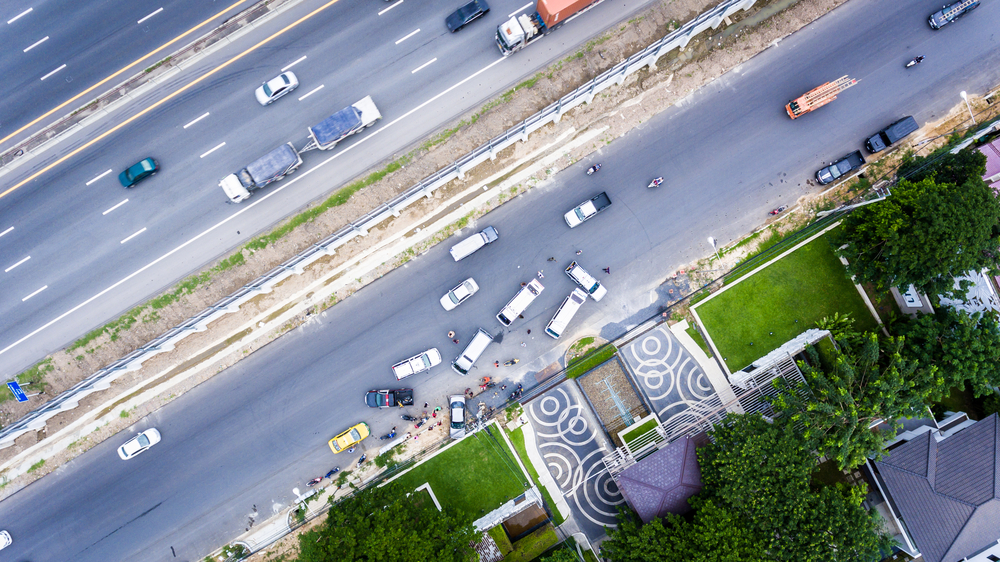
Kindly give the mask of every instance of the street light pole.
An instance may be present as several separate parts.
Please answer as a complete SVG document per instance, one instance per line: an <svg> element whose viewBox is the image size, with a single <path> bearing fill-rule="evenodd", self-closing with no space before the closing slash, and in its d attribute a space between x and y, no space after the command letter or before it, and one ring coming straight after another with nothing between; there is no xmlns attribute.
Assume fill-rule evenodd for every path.
<svg viewBox="0 0 1000 562"><path fill-rule="evenodd" d="M965 102L967 106L971 118L973 123L973 127L977 125L971 106L968 100L968 94L964 91L960 91L960 95Z"/></svg>
<svg viewBox="0 0 1000 562"><path fill-rule="evenodd" d="M718 260L721 261L721 257L718 250L716 243L716 241L712 236L708 237L708 241L713 248L716 254Z"/></svg>

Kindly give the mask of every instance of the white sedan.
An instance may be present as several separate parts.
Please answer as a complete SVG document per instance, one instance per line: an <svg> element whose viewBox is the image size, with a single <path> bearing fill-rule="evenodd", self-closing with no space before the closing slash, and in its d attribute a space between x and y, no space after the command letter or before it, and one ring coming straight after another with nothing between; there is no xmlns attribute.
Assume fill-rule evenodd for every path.
<svg viewBox="0 0 1000 562"><path fill-rule="evenodd" d="M299 86L299 81L293 72L285 72L273 79L262 84L255 92L255 97L260 104L265 106L270 104L294 90Z"/></svg>
<svg viewBox="0 0 1000 562"><path fill-rule="evenodd" d="M157 429L150 428L134 437L118 448L118 454L124 460L130 459L140 454L161 441L161 436Z"/></svg>
<svg viewBox="0 0 1000 562"><path fill-rule="evenodd" d="M11 536L8 531L2 530L0 533L0 550L1 550L12 544L12 540Z"/></svg>
<svg viewBox="0 0 1000 562"><path fill-rule="evenodd" d="M471 276L446 294L439 300L446 311L452 310L476 293L480 288Z"/></svg>

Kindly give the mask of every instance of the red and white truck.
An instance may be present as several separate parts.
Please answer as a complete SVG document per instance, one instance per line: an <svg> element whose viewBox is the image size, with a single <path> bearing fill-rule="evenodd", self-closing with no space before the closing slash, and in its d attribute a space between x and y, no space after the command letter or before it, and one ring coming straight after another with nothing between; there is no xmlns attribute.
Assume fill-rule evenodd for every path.
<svg viewBox="0 0 1000 562"><path fill-rule="evenodd" d="M517 51L538 39L572 16L600 0L537 0L536 10L531 15L525 14L512 17L498 27L496 35L496 42L501 52L505 56Z"/></svg>

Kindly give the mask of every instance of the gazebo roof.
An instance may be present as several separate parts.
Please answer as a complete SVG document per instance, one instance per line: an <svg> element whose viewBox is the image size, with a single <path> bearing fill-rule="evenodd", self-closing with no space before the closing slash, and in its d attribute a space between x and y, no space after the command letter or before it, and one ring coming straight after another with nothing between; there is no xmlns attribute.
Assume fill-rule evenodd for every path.
<svg viewBox="0 0 1000 562"><path fill-rule="evenodd" d="M662 449L644 458L618 475L617 483L624 497L645 523L669 513L682 514L690 510L687 499L699 492L702 486L695 450L695 443L689 437L674 442Z"/></svg>

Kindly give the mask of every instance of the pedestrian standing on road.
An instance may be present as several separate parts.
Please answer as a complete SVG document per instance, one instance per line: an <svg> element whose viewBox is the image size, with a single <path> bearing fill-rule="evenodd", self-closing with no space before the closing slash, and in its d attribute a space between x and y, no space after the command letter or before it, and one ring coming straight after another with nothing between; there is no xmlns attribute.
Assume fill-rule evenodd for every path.
<svg viewBox="0 0 1000 562"><path fill-rule="evenodd" d="M448 333L448 337L450 338L454 338L455 336L455 332L453 331L449 331Z"/></svg>
<svg viewBox="0 0 1000 562"><path fill-rule="evenodd" d="M525 342L521 342L521 347L526 347L526 343Z"/></svg>
<svg viewBox="0 0 1000 562"><path fill-rule="evenodd" d="M582 254L582 250L577 250L576 252L576 256L577 254L578 256Z"/></svg>
<svg viewBox="0 0 1000 562"><path fill-rule="evenodd" d="M556 258L554 257L549 257L547 260L547 261L552 262L556 261Z"/></svg>
<svg viewBox="0 0 1000 562"><path fill-rule="evenodd" d="M498 368L499 368L499 361L497 361L499 360L495 361L495 367Z"/></svg>
<svg viewBox="0 0 1000 562"><path fill-rule="evenodd" d="M522 287L524 287L528 284L525 282L521 282L520 285Z"/></svg>
<svg viewBox="0 0 1000 562"><path fill-rule="evenodd" d="M530 334L531 332L531 331L529 328L527 331L527 334Z"/></svg>
<svg viewBox="0 0 1000 562"><path fill-rule="evenodd" d="M452 343L459 344L460 342L460 340L456 338L452 340L454 342Z"/></svg>
<svg viewBox="0 0 1000 562"><path fill-rule="evenodd" d="M544 278L543 271L541 270L539 270L537 274L538 278Z"/></svg>
<svg viewBox="0 0 1000 562"><path fill-rule="evenodd" d="M424 407L425 409L428 408L429 404L428 402L425 402Z"/></svg>
<svg viewBox="0 0 1000 562"><path fill-rule="evenodd" d="M604 268L603 267L603 271L608 274L610 274L610 268L608 267Z"/></svg>

